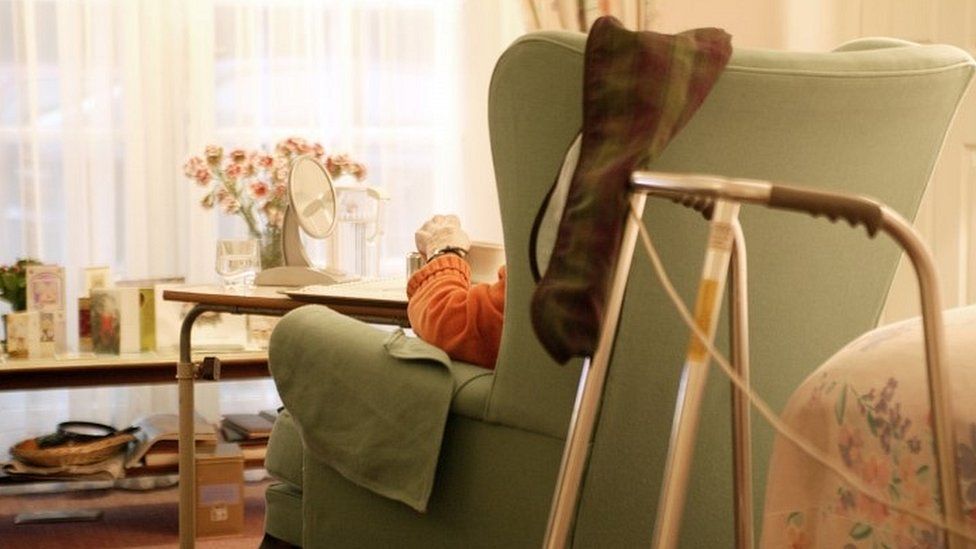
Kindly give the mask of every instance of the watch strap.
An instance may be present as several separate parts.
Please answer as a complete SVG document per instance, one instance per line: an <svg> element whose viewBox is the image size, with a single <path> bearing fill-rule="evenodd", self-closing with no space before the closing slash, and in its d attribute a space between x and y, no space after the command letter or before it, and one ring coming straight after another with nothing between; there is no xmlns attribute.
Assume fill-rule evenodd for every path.
<svg viewBox="0 0 976 549"><path fill-rule="evenodd" d="M427 260L427 263L437 258L446 254L453 254L465 259L468 253L468 250L464 248L453 246L449 246L447 247L439 248L432 253Z"/></svg>

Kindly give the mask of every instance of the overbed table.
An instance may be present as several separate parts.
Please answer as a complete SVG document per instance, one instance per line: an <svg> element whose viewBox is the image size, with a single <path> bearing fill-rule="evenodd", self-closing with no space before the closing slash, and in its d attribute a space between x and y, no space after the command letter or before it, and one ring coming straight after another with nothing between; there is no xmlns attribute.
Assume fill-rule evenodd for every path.
<svg viewBox="0 0 976 549"><path fill-rule="evenodd" d="M193 362L191 335L193 323L204 312L281 316L298 307L311 303L326 305L340 313L372 323L409 326L406 310L406 300L375 299L361 296L324 296L304 295L296 299L284 293L285 289L277 287L256 287L240 292L226 292L215 286L188 286L164 291L163 299L196 304L183 320L180 337L180 353L177 370L179 401L179 465L180 481L179 520L180 548L188 549L194 548L196 525L195 471L195 452L193 427L194 409L194 382L197 377L215 380L223 376L224 361L218 362L207 356L200 366Z"/></svg>

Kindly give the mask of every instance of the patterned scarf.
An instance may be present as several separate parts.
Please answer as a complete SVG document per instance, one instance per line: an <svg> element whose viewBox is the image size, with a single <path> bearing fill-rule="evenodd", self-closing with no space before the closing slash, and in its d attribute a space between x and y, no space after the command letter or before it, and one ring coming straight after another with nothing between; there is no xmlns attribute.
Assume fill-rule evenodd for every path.
<svg viewBox="0 0 976 549"><path fill-rule="evenodd" d="M584 62L582 145L580 159L574 174L549 265L532 298L531 311L535 333L552 357L562 364L573 356L591 356L595 351L613 269L628 208L627 191L632 170L655 159L701 105L731 56L731 37L721 29L710 28L690 30L676 35L627 31L616 18L608 16L596 20L587 39Z"/></svg>

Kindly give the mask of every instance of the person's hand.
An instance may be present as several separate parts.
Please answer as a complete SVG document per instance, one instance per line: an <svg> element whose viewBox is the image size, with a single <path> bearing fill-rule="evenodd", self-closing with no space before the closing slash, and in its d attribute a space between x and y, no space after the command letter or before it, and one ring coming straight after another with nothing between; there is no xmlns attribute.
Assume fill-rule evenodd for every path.
<svg viewBox="0 0 976 549"><path fill-rule="evenodd" d="M470 247L470 241L468 235L461 229L459 218L455 215L436 215L427 221L415 232L415 240L418 252L422 254L425 260L429 260L432 255L446 249L452 249L468 251Z"/></svg>

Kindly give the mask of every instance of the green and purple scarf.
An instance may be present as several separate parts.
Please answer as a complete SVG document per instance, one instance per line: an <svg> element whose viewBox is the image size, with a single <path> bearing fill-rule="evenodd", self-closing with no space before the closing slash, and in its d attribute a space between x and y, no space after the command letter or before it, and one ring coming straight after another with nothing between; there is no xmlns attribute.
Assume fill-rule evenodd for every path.
<svg viewBox="0 0 976 549"><path fill-rule="evenodd" d="M605 16L594 22L585 47L583 86L583 122L581 151L549 264L532 297L531 310L533 325L538 338L553 358L562 363L575 356L591 356L595 351L606 304L607 293L628 209L627 191L632 170L657 158L703 102L731 56L731 37L719 28L694 29L676 35L627 31L616 18Z"/></svg>

